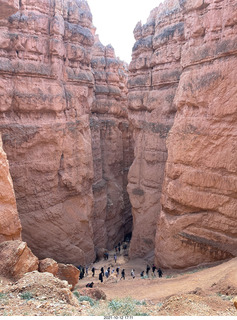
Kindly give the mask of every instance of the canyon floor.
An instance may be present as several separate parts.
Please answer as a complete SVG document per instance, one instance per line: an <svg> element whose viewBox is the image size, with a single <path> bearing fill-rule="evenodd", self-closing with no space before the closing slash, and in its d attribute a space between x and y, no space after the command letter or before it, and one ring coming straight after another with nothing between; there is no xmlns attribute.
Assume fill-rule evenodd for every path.
<svg viewBox="0 0 237 320"><path fill-rule="evenodd" d="M162 278L155 277L150 273L149 277L140 278L140 272L146 268L147 262L143 259L130 260L122 254L118 256L116 265L113 260L113 252L110 252L110 256L108 260L101 260L93 265L96 270L94 279L92 276L90 265L88 276L79 281L74 290L74 293L83 290L88 282L94 281L94 288L86 290L102 289L108 299L96 301L90 298L85 297L79 300L79 306L73 306L60 299L60 295L54 294L54 298L48 296L44 289L47 285L39 287L37 297L31 296L24 300L20 294L10 292L9 289L12 284L5 279L1 278L0 289L0 316L42 316L46 315L51 316L116 316L120 315L131 316L137 315L146 316L237 316L237 311L234 306L234 300L237 295L237 258L217 264L202 266L187 270L164 270L164 274ZM119 266L121 271L124 267L126 274L126 280L121 280L113 274L101 284L98 278L99 271L102 266L106 268L111 265L111 270L115 267ZM132 268L134 268L136 277L133 279L130 274Z"/></svg>

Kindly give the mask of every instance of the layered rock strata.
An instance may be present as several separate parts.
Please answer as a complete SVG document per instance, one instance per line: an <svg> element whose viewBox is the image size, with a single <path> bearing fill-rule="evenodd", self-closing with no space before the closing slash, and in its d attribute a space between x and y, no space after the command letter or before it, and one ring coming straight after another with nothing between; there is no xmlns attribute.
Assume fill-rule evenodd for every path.
<svg viewBox="0 0 237 320"><path fill-rule="evenodd" d="M91 63L95 80L95 98L92 105L92 115L90 120L92 136L92 146L94 170L93 192L94 200L94 218L93 220L94 242L99 255L99 248L105 248L112 249L119 241L123 240L126 233L131 232L132 226L132 222L131 207L126 189L128 169L133 161L133 153L132 132L128 122L126 89L127 75L126 65L115 57L114 49L109 45L104 47L97 36L93 49L93 54Z"/></svg>
<svg viewBox="0 0 237 320"><path fill-rule="evenodd" d="M101 72L101 64L96 65L98 43L94 45L94 35L95 29L92 23L92 16L86 1L82 0L72 1L67 0L43 1L21 0L19 11L8 19L0 22L1 35L0 40L0 125L5 149L9 158L11 174L13 178L18 208L23 230L23 239L40 259L50 257L59 262L85 265L95 259L95 248L110 248L119 240L123 240L124 234L131 231L131 215L129 198L126 189L128 168L131 162L130 131L127 120L126 101L126 79L124 65L116 59L112 48L108 47L101 53L101 59L106 61L106 70ZM97 151L103 158L98 159Z"/></svg>
<svg viewBox="0 0 237 320"><path fill-rule="evenodd" d="M181 49L184 42L184 28L183 13L176 9L180 1L169 1L152 11L145 25L138 23L134 30L134 34L136 42L133 48L132 61L129 66L128 99L129 119L134 127L135 153L135 159L128 174L128 191L132 205L133 221L133 233L130 248L130 257L143 256L153 250L155 246L155 238L157 221L161 208L160 201L164 174L164 170L167 157L166 139L173 122L176 109L173 101L182 70L180 62L181 56Z"/></svg>
<svg viewBox="0 0 237 320"><path fill-rule="evenodd" d="M94 42L91 12L85 1L42 1L22 0L20 10L6 21L1 20L0 53L0 124L5 150L8 156L11 173L14 183L18 208L23 230L22 236L32 250L40 259L50 257L60 262L84 264L94 259L93 231L91 222L93 203L92 185L93 168L89 114L92 101L94 80L90 65L91 53Z"/></svg>
<svg viewBox="0 0 237 320"><path fill-rule="evenodd" d="M168 138L168 155L162 200L162 211L159 218L156 241L156 262L164 267L181 268L207 262L229 258L237 255L236 219L237 199L237 104L237 37L237 1L218 0L220 1L204 0L205 1L183 2L185 44L182 49L181 62L183 70L175 98L177 110L174 124Z"/></svg>

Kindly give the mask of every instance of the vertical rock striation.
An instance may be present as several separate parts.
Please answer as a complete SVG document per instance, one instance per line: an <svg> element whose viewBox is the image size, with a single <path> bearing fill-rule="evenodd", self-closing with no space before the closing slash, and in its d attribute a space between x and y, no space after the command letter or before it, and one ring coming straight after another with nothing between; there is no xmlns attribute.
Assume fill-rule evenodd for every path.
<svg viewBox="0 0 237 320"><path fill-rule="evenodd" d="M236 220L237 202L237 91L236 85L237 81L237 5L236 1L218 0L204 0L195 2L183 1L185 44L182 49L182 56L181 61L183 70L175 98L177 110L174 124L168 138L168 155L162 200L162 210L158 223L156 242L156 262L165 267L181 268L212 261L225 259L237 255L237 224Z"/></svg>
<svg viewBox="0 0 237 320"><path fill-rule="evenodd" d="M153 250L155 246L155 239L157 220L161 209L160 200L164 174L164 170L167 157L166 139L169 131L173 123L175 113L175 109L173 101L182 70L180 62L181 54L181 48L184 42L184 28L183 15L178 1L167 1L152 11L145 25L138 23L134 30L134 34L136 42L133 48L132 61L129 66L128 99L129 118L134 128L135 152L135 159L130 169L128 179L128 190L132 206L133 220L133 234L130 249L130 257L143 256Z"/></svg>
<svg viewBox="0 0 237 320"><path fill-rule="evenodd" d="M122 240L126 234L132 230L132 222L131 207L126 189L127 183L127 173L133 159L132 140L132 132L128 122L126 89L127 75L126 65L115 57L114 51L111 46L103 46L97 36L93 49L93 54L91 63L95 80L95 97L92 107L91 125L93 158L94 162L94 180L93 184L94 206L94 217L93 221L94 241L97 249L102 248L107 248L112 249L115 244Z"/></svg>
<svg viewBox="0 0 237 320"><path fill-rule="evenodd" d="M95 258L91 217L92 219L93 196L92 191L93 167L89 116L93 95L94 78L90 66L91 53L94 42L91 12L85 1L42 1L22 0L20 10L6 21L1 21L0 52L0 126L5 150L8 156L12 176L14 183L19 214L23 228L22 237L39 258L51 257L61 262L81 264L91 261Z"/></svg>
<svg viewBox="0 0 237 320"><path fill-rule="evenodd" d="M59 262L85 265L95 259L95 248L112 248L115 242L122 240L125 234L131 231L131 214L129 198L126 189L128 168L132 161L132 152L131 133L128 123L127 115L126 84L127 78L124 64L116 58L111 47L104 47L94 38L95 29L92 23L92 16L86 0L66 0L44 1L21 0L19 11L8 19L0 21L0 130L2 134L4 146L8 156L15 189L18 208L23 230L23 239L40 259L51 257Z"/></svg>

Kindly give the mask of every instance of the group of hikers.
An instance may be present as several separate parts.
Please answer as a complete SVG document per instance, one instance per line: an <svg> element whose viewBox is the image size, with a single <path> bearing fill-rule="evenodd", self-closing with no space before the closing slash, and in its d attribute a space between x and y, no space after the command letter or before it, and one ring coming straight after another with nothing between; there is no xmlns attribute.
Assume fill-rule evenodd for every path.
<svg viewBox="0 0 237 320"><path fill-rule="evenodd" d="M101 282L102 283L104 279L104 277L109 278L110 275L112 274L116 274L116 277L119 278L120 274L120 268L118 265L117 268L111 270L111 267L109 267L105 270L104 271L104 267L101 267L99 275L99 279ZM163 274L161 268L156 268L156 267L153 263L152 270L152 276L156 277L154 276L156 275L156 271L157 269L157 274L159 278L161 278ZM140 274L140 278L144 278L146 274L146 276L149 277L149 275L151 268L148 264L145 271L144 269ZM88 268L81 267L79 270L80 270L80 274L79 279L81 279L86 275L88 275ZM124 279L125 281L125 269L122 269L121 274L120 280ZM96 270L94 266L93 266L91 270L92 272L92 277L95 277L95 272ZM135 277L135 269L132 269L131 271L131 275L134 280Z"/></svg>
<svg viewBox="0 0 237 320"><path fill-rule="evenodd" d="M106 270L102 267L101 266L99 276L99 280L101 283L104 281L104 277L108 278L112 274L116 274L116 277L125 280L125 269L122 269L121 274L120 273L120 267L118 266L115 268L111 269L110 265ZM148 277L149 277L150 270L152 269L152 276L155 277L156 275L156 271L157 269L157 274L159 278L161 278L163 274L161 268L157 268L154 263L151 268L147 263L146 270L141 271L140 276L141 278ZM113 258L116 265L117 259L117 254L120 254L121 250L121 246L123 250L127 250L127 245L125 242L122 246L120 242L119 242L117 246L116 245L114 249L115 251ZM85 275L88 275L88 267L84 267L80 266L78 268L80 271L79 279L83 279ZM104 256L104 260L108 260L109 258L109 253L105 252L103 256ZM91 268L92 276L93 277L95 277L95 272L96 270L94 266ZM131 276L134 280L135 276L135 269L131 269ZM94 282L87 284L87 286L93 287Z"/></svg>

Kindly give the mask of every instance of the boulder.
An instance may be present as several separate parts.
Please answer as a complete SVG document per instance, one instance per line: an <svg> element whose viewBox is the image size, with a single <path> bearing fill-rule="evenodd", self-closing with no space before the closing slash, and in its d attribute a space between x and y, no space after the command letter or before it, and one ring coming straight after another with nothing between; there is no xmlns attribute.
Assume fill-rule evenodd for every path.
<svg viewBox="0 0 237 320"><path fill-rule="evenodd" d="M54 260L50 258L45 258L47 259L40 260L39 263L39 272L47 272L51 273L55 276L57 274L58 270L58 263Z"/></svg>
<svg viewBox="0 0 237 320"><path fill-rule="evenodd" d="M37 257L31 252L26 243L19 240L13 241L7 241L0 243L0 274L6 277L13 279L18 279L22 277L25 273L30 272L34 270L38 270L38 266L39 262Z"/></svg>
<svg viewBox="0 0 237 320"><path fill-rule="evenodd" d="M65 280L72 286L71 290L73 290L75 286L78 282L79 281L79 277L80 271L73 265L69 264L65 264L59 263L58 266L58 271L56 275L59 279L64 280Z"/></svg>

